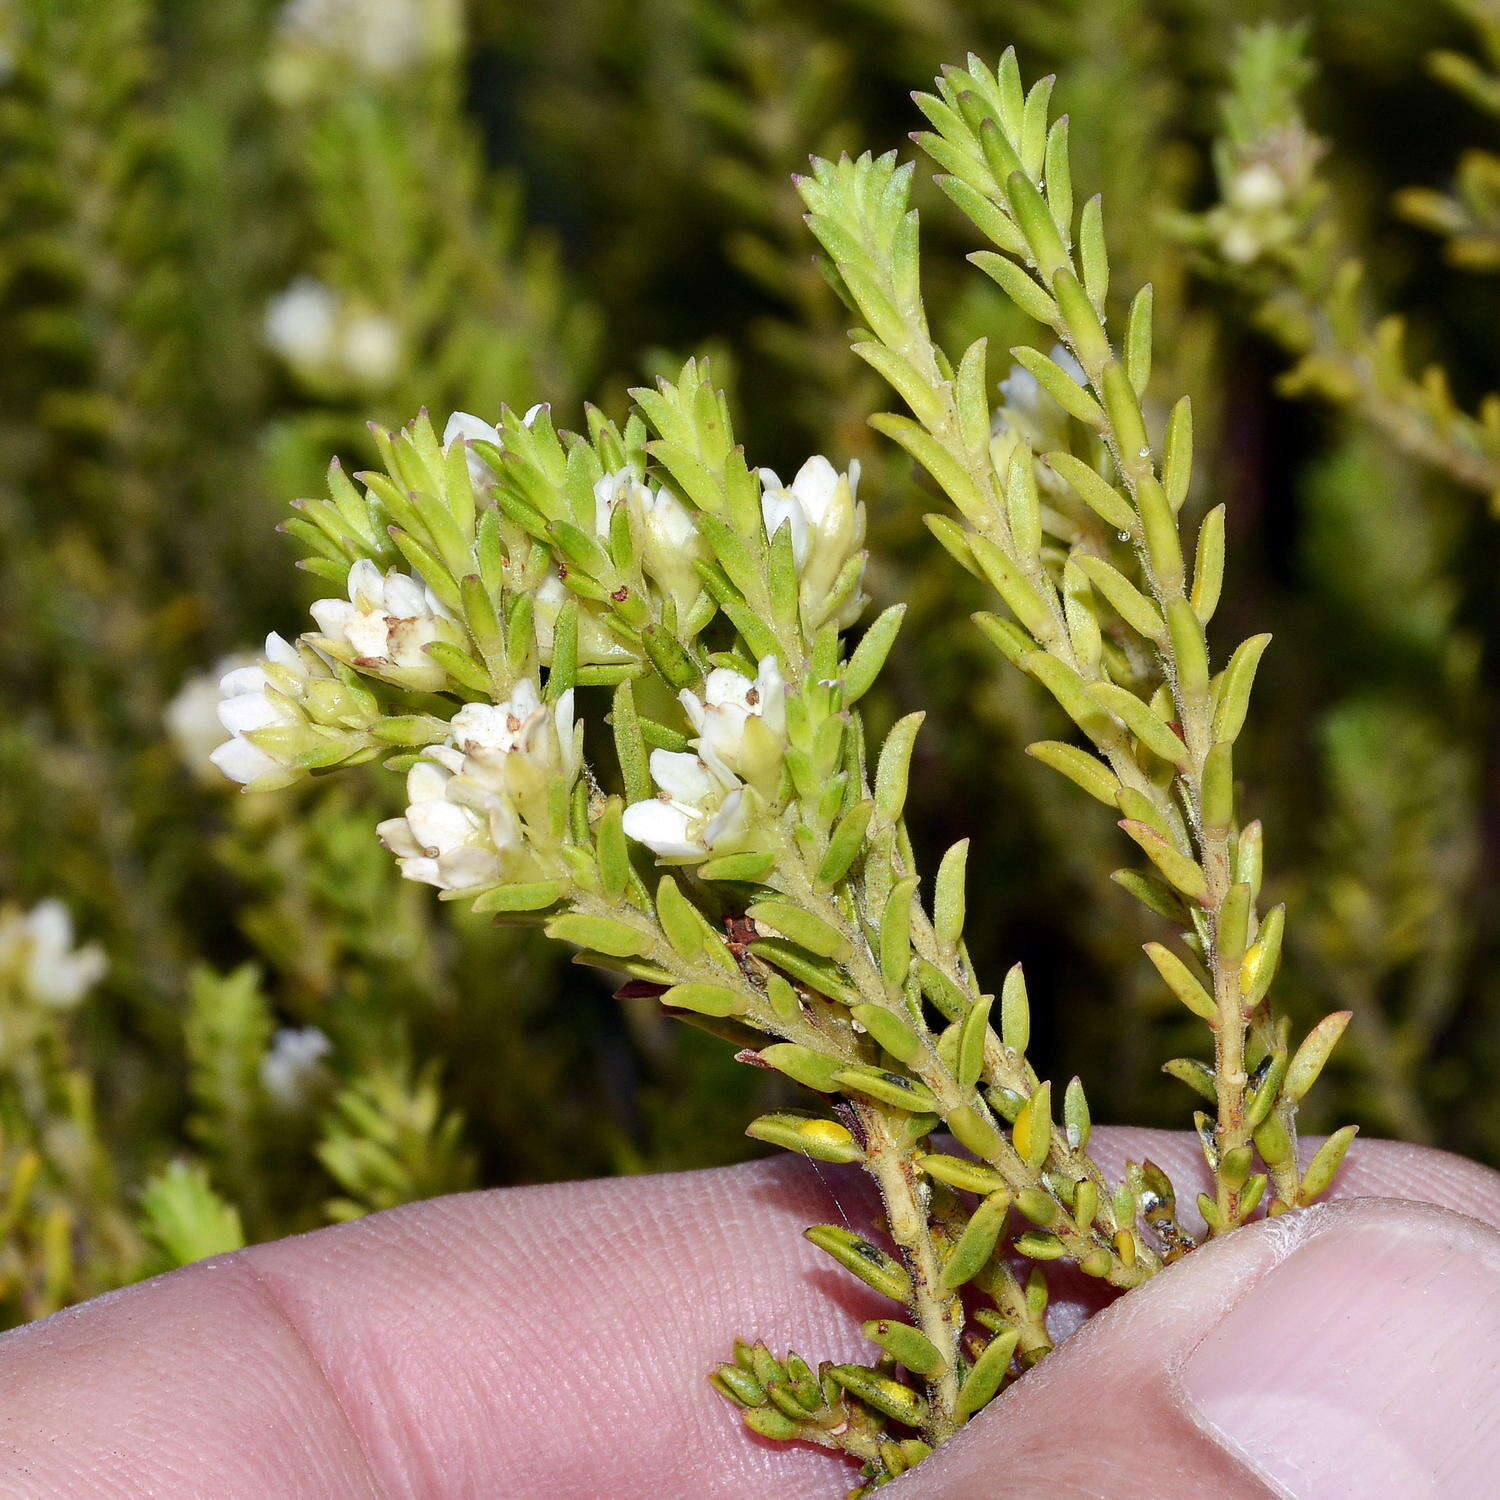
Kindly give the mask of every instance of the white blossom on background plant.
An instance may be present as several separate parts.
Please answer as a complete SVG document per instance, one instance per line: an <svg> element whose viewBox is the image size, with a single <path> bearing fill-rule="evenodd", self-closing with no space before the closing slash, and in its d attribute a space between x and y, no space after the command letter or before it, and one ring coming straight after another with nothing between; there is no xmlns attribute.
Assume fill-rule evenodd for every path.
<svg viewBox="0 0 1500 1500"><path fill-rule="evenodd" d="M263 327L265 342L298 376L315 384L326 382L375 390L387 386L400 369L402 350L401 332L393 319L354 300L310 276L300 276L268 302Z"/></svg>
<svg viewBox="0 0 1500 1500"><path fill-rule="evenodd" d="M300 104L326 90L348 87L349 77L377 83L396 79L432 61L453 56L462 41L462 13L460 0L286 0L277 17L275 43L267 81L272 95L285 104Z"/></svg>
<svg viewBox="0 0 1500 1500"><path fill-rule="evenodd" d="M64 903L52 897L40 902L28 912L13 906L0 907L0 986L19 992L22 997L48 1009L68 1009L76 1006L108 969L104 950L94 943L76 948L73 918Z"/></svg>
<svg viewBox="0 0 1500 1500"><path fill-rule="evenodd" d="M310 610L323 635L315 643L341 661L402 686L421 691L435 691L446 683L446 672L424 648L435 642L457 643L458 633L447 610L419 579L395 569L382 573L375 563L362 558L349 569L347 599L322 599L313 603Z"/></svg>
<svg viewBox="0 0 1500 1500"><path fill-rule="evenodd" d="M1029 370L1016 363L999 385L1001 401L993 417L991 451L996 472L1006 474L1014 448L1024 442L1037 454L1069 450L1069 415ZM1078 385L1086 386L1087 376L1071 352L1059 344L1051 348L1049 358ZM1066 483L1043 464L1037 467L1038 482L1055 492L1066 490Z"/></svg>
<svg viewBox="0 0 1500 1500"><path fill-rule="evenodd" d="M313 1026L298 1028L282 1028L276 1032L260 1063L259 1074L262 1087L274 1103L288 1112L305 1108L331 1080L325 1061L333 1047L323 1030Z"/></svg>
<svg viewBox="0 0 1500 1500"><path fill-rule="evenodd" d="M866 529L865 507L856 500L860 471L859 461L851 461L846 473L840 474L826 457L817 455L807 459L789 485L784 485L774 470L763 468L758 472L762 487L761 511L767 536L772 537L784 526L789 527L793 554L798 570L802 613L811 625L821 623L826 616L826 601L845 566L863 547ZM832 617L839 629L846 628L856 620L868 599L857 587Z"/></svg>

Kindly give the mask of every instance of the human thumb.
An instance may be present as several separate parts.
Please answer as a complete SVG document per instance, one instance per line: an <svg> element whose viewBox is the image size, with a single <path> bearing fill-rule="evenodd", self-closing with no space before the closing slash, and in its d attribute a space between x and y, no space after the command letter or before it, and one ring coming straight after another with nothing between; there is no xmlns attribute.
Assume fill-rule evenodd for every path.
<svg viewBox="0 0 1500 1500"><path fill-rule="evenodd" d="M1097 1316L890 1492L894 1500L958 1500L962 1497L1149 1497L1153 1500L1242 1500L1273 1495L1299 1500L1354 1500L1358 1497L1479 1497L1500 1494L1500 1234L1480 1222L1427 1204L1355 1198L1265 1222L1204 1246Z"/></svg>

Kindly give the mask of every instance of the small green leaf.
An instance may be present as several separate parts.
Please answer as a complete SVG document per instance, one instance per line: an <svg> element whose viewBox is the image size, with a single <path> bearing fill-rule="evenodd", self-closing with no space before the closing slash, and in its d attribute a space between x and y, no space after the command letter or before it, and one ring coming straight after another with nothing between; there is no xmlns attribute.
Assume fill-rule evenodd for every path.
<svg viewBox="0 0 1500 1500"><path fill-rule="evenodd" d="M1144 950L1176 997L1195 1014L1208 1021L1216 1023L1218 1019L1218 1009L1211 994L1192 972L1184 961L1161 943L1151 942L1144 945Z"/></svg>
<svg viewBox="0 0 1500 1500"><path fill-rule="evenodd" d="M1325 1017L1310 1031L1293 1056L1287 1069L1283 1089L1284 1095L1291 1103L1299 1102L1316 1082L1351 1018L1352 1012L1346 1010L1333 1013Z"/></svg>
<svg viewBox="0 0 1500 1500"><path fill-rule="evenodd" d="M1214 704L1213 723L1213 736L1216 741L1233 743L1242 729L1259 662L1271 639L1269 633L1248 638L1236 648L1219 680Z"/></svg>
<svg viewBox="0 0 1500 1500"><path fill-rule="evenodd" d="M981 996L971 1007L960 1023L955 1072L956 1081L961 1089L967 1092L976 1085L983 1071L985 1048L989 1035L989 1016L994 996Z"/></svg>
<svg viewBox="0 0 1500 1500"><path fill-rule="evenodd" d="M853 705L872 687L884 665L898 633L906 611L906 604L897 604L886 609L869 626L843 672L845 705Z"/></svg>
<svg viewBox="0 0 1500 1500"><path fill-rule="evenodd" d="M918 1157L917 1163L927 1175L949 1186L984 1196L1006 1189L1006 1181L1000 1173L982 1163L967 1158L941 1154L930 1154Z"/></svg>
<svg viewBox="0 0 1500 1500"><path fill-rule="evenodd" d="M988 1342L980 1356L966 1376L960 1389L955 1414L962 1420L968 1419L988 1404L998 1392L1009 1369L1019 1337L1019 1331L1012 1328L997 1334Z"/></svg>
<svg viewBox="0 0 1500 1500"><path fill-rule="evenodd" d="M1108 766L1087 752L1060 741L1039 741L1026 747L1027 754L1058 771L1095 798L1110 807L1116 806L1120 783Z"/></svg>
<svg viewBox="0 0 1500 1500"><path fill-rule="evenodd" d="M1012 1127L1012 1138L1016 1151L1027 1164L1038 1169L1045 1163L1050 1148L1052 1131L1050 1082L1042 1082L1021 1108Z"/></svg>
<svg viewBox="0 0 1500 1500"><path fill-rule="evenodd" d="M920 1428L927 1418L927 1405L916 1393L894 1379L862 1366L849 1364L831 1366L828 1372L837 1383L876 1410L905 1425Z"/></svg>
<svg viewBox="0 0 1500 1500"><path fill-rule="evenodd" d="M902 1266L889 1255L851 1230L832 1225L819 1225L804 1231L804 1237L831 1256L840 1264L876 1291L898 1302L906 1303L911 1295L910 1277Z"/></svg>
<svg viewBox="0 0 1500 1500"><path fill-rule="evenodd" d="M1011 1204L1011 1194L1003 1189L989 1194L975 1210L946 1260L942 1271L941 1284L945 1290L953 1291L967 1283L981 1272L993 1254Z"/></svg>
<svg viewBox="0 0 1500 1500"><path fill-rule="evenodd" d="M1349 1124L1331 1134L1314 1155L1307 1169L1298 1192L1299 1202L1305 1205L1315 1201L1330 1185L1360 1127Z"/></svg>
<svg viewBox="0 0 1500 1500"><path fill-rule="evenodd" d="M841 1068L834 1077L839 1087L873 1098L909 1113L936 1111L936 1101L930 1090L917 1080L877 1067L860 1065Z"/></svg>
<svg viewBox="0 0 1500 1500"><path fill-rule="evenodd" d="M852 1007L851 1014L881 1047L902 1062L909 1064L915 1061L922 1049L918 1036L908 1024L890 1010L876 1004L864 1003Z"/></svg>
<svg viewBox="0 0 1500 1500"><path fill-rule="evenodd" d="M941 862L934 886L934 929L940 945L945 953L954 953L962 937L966 911L965 882L969 840L963 839L948 848Z"/></svg>
<svg viewBox="0 0 1500 1500"><path fill-rule="evenodd" d="M847 811L836 826L830 839L828 848L817 870L816 879L821 887L830 888L844 878L862 851L866 835L874 809L874 803L867 799L856 804Z"/></svg>
<svg viewBox="0 0 1500 1500"><path fill-rule="evenodd" d="M661 997L662 1003L669 1007L688 1010L708 1016L723 1017L744 1014L748 1008L747 996L726 987L704 983L685 983L672 986Z"/></svg>
<svg viewBox="0 0 1500 1500"><path fill-rule="evenodd" d="M839 1091L838 1073L847 1065L843 1062L794 1043L776 1043L760 1050L757 1055L760 1060L799 1083L818 1092L831 1094Z"/></svg>
<svg viewBox="0 0 1500 1500"><path fill-rule="evenodd" d="M916 1328L896 1320L880 1319L866 1322L862 1325L863 1334L878 1346L893 1360L913 1373L925 1377L935 1377L947 1367L944 1357L932 1342Z"/></svg>
<svg viewBox="0 0 1500 1500"><path fill-rule="evenodd" d="M1153 828L1141 821L1127 818L1120 821L1120 826L1138 845L1172 886L1190 900L1201 903L1207 897L1207 882L1202 870L1197 863L1170 844Z"/></svg>
<svg viewBox="0 0 1500 1500"><path fill-rule="evenodd" d="M911 759L917 733L926 714L918 712L905 716L893 726L882 747L877 765L875 784L875 805L886 818L893 821L900 816L905 803Z"/></svg>
<svg viewBox="0 0 1500 1500"><path fill-rule="evenodd" d="M1024 1056L1029 1044L1030 1032L1030 1009L1027 988L1022 965L1017 963L1007 972L1001 994L1002 1040L1005 1046L1019 1056Z"/></svg>
<svg viewBox="0 0 1500 1500"><path fill-rule="evenodd" d="M758 1117L745 1129L748 1136L815 1159L839 1163L862 1162L864 1156L850 1131L838 1122L793 1111L779 1111Z"/></svg>
<svg viewBox="0 0 1500 1500"><path fill-rule="evenodd" d="M473 903L472 910L479 914L513 912L531 912L543 910L561 900L566 892L562 881L551 880L531 883L496 886L482 893Z"/></svg>
<svg viewBox="0 0 1500 1500"><path fill-rule="evenodd" d="M889 993L898 995L905 982L911 961L910 932L912 902L919 882L917 876L908 876L896 882L887 898L880 930L880 961L882 974Z"/></svg>
<svg viewBox="0 0 1500 1500"><path fill-rule="evenodd" d="M1063 1117L1066 1137L1070 1148L1076 1151L1086 1150L1092 1131L1091 1115L1081 1080L1075 1076L1068 1084L1064 1094Z"/></svg>
<svg viewBox="0 0 1500 1500"><path fill-rule="evenodd" d="M848 938L823 920L799 906L781 900L763 900L751 904L745 913L759 924L772 929L815 955L838 962L846 961L851 955L852 949Z"/></svg>
<svg viewBox="0 0 1500 1500"><path fill-rule="evenodd" d="M651 935L631 925L611 918L570 913L553 919L546 928L549 936L607 956L619 958L642 957L650 953L654 945Z"/></svg>

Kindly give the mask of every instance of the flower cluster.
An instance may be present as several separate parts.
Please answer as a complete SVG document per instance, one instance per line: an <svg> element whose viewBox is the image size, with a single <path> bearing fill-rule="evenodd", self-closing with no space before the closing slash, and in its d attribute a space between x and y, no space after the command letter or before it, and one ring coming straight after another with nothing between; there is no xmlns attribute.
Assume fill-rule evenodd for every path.
<svg viewBox="0 0 1500 1500"><path fill-rule="evenodd" d="M392 568L383 575L375 563L363 558L350 567L346 599L324 599L312 603L311 612L322 633L313 643L333 658L393 684L420 692L437 691L445 685L448 676L425 648L441 640L456 645L460 635L450 614L421 580Z"/></svg>
<svg viewBox="0 0 1500 1500"><path fill-rule="evenodd" d="M660 790L658 796L629 805L624 814L625 833L664 859L689 863L742 849L750 832L752 797L773 798L786 745L786 688L774 658L763 659L753 680L730 668L717 668L708 674L702 696L685 689L679 696L696 734L690 751L653 750L650 760L651 776Z"/></svg>
<svg viewBox="0 0 1500 1500"><path fill-rule="evenodd" d="M376 831L384 844L397 856L404 877L448 891L479 890L505 880L540 878L546 873L548 847L556 844L555 793L569 791L581 769L582 725L574 722L572 692L564 692L553 706L544 704L535 682L523 678L504 702L466 705L453 718L447 743L430 748L408 773L406 814L381 823Z"/></svg>
<svg viewBox="0 0 1500 1500"><path fill-rule="evenodd" d="M72 915L60 900L43 900L28 912L10 906L0 908L0 986L45 1009L62 1010L73 1008L103 976L107 967L104 951L96 945L76 947Z"/></svg>
<svg viewBox="0 0 1500 1500"><path fill-rule="evenodd" d="M351 681L338 675L328 660L306 642L293 645L274 632L265 639L265 655L252 665L235 667L221 679L218 719L231 736L209 758L228 779L260 791L289 785L313 765L345 762L365 750L363 731L378 717L374 700Z"/></svg>
<svg viewBox="0 0 1500 1500"><path fill-rule="evenodd" d="M853 460L845 474L839 474L825 456L817 455L807 459L789 485L784 485L775 472L765 467L759 471L762 488L761 510L767 535L772 538L782 526L788 527L798 574L802 616L809 628L815 628L829 618L827 603L845 566L858 555L866 537L866 508L856 500L860 466ZM855 623L868 600L857 585L831 615L834 624L842 631Z"/></svg>

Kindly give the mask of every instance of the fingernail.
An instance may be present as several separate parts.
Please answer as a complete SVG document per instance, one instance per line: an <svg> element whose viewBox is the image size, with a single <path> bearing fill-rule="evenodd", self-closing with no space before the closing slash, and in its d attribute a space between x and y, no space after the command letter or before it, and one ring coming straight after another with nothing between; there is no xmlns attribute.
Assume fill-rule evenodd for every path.
<svg viewBox="0 0 1500 1500"><path fill-rule="evenodd" d="M1274 1266L1206 1336L1181 1368L1181 1390L1197 1423L1282 1495L1300 1500L1372 1496L1476 1496L1500 1493L1500 1261L1480 1230L1455 1232L1434 1216L1430 1233L1419 1226L1330 1228Z"/></svg>

